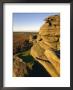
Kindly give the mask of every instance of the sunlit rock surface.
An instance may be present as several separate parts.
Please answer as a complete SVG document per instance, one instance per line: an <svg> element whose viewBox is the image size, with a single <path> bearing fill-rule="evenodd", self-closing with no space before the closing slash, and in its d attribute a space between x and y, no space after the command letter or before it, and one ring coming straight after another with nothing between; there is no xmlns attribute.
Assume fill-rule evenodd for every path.
<svg viewBox="0 0 73 90"><path fill-rule="evenodd" d="M40 69L37 67L35 70L34 67L34 66L36 62L41 65L39 67L44 67L43 71L42 69L41 69L43 72L46 71L48 76L56 77L60 76L60 53L59 54L55 52L60 52L60 20L60 16L58 15L53 15L55 16L51 16L44 19L44 23L40 28L39 32L36 35L36 33L28 35L27 39L28 40L27 42L29 43L24 42L26 41L26 38L25 40L23 36L20 41L20 38L18 39L16 40L18 41L14 41L15 45L14 47L15 51L14 52L17 56L14 55L13 66L13 76L19 77L28 76L38 76L39 74L39 73L38 71L38 75L33 75L35 74L32 75L33 72L37 72L35 73L37 74L38 68L39 70L40 72ZM26 48L26 52L25 50ZM38 66L37 64L36 66ZM41 76L43 76L42 74ZM22 43L19 43L20 42Z"/></svg>

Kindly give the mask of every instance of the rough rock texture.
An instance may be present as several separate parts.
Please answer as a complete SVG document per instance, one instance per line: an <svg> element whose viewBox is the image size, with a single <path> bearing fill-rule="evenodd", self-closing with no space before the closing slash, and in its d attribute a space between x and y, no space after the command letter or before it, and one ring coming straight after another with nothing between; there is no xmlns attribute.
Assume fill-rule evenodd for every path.
<svg viewBox="0 0 73 90"><path fill-rule="evenodd" d="M50 46L49 47L55 50L60 50L60 16L56 16L58 15L54 16L51 16L46 18L45 21L46 21L41 27L39 32L40 38L41 40L42 38L41 42L43 39L43 42L46 42L44 43L49 44L50 42ZM51 23L51 24L50 25L50 23Z"/></svg>
<svg viewBox="0 0 73 90"><path fill-rule="evenodd" d="M20 57L14 56L13 61L13 75L14 77L18 76L16 77L21 77L22 75L22 77L28 74L27 72L27 68L26 63L21 60L23 59L18 58Z"/></svg>
<svg viewBox="0 0 73 90"><path fill-rule="evenodd" d="M28 76L29 73L27 72L30 70L32 70L33 63L29 62L27 63L22 60L22 59L15 55L14 54L13 61L13 77L21 77Z"/></svg>
<svg viewBox="0 0 73 90"><path fill-rule="evenodd" d="M38 34L32 35L31 34L29 38L30 40L28 41L33 43L33 47L32 45L30 53L35 59L35 60L39 62L51 76L55 77L60 76L60 62L58 57L56 56L55 51L59 51L58 50L60 51L60 17L59 15L56 15L48 17L45 19L45 23L41 26L39 31ZM32 70L32 63L30 64L31 63L22 62L24 61L20 58L16 56L14 56L13 65L13 76L22 77L20 76L24 77L22 76L27 76L28 74L27 68L30 68L28 69ZM18 45L16 41L15 40L16 44L15 44L16 46L15 47L19 46Z"/></svg>
<svg viewBox="0 0 73 90"><path fill-rule="evenodd" d="M14 32L13 35L13 54L15 54L19 52L21 52L25 50L25 51L29 49L30 47L31 49L32 43L29 42L29 38L33 35L37 34L38 33L26 32L22 33L24 32Z"/></svg>
<svg viewBox="0 0 73 90"><path fill-rule="evenodd" d="M55 16L51 16L46 18L45 21L45 22L41 27L39 31L39 34L37 35L37 39L35 39L36 43L34 43L32 48L31 49L31 54L39 63L43 65L46 70L51 76L56 77L60 75L60 64L59 59L54 52L60 50L60 16L56 15ZM44 52L47 50L47 53Z"/></svg>

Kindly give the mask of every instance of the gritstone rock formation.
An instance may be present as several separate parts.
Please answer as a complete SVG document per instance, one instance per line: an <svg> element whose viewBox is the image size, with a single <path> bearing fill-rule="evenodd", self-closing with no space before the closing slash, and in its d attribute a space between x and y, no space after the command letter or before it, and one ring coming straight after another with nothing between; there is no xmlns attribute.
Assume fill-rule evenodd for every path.
<svg viewBox="0 0 73 90"><path fill-rule="evenodd" d="M38 42L34 43L33 47L31 49L31 54L35 59L36 60L43 65L46 70L50 75L54 77L59 76L60 76L60 62L58 57L56 56L55 51L60 51L60 16L56 15L48 17L45 19L45 22L41 27L39 31L39 34L37 35L37 39L34 40Z"/></svg>
<svg viewBox="0 0 73 90"><path fill-rule="evenodd" d="M50 16L46 18L45 19L44 21L46 22L41 26L39 31L38 34L32 35L28 38L30 38L29 43L33 43L33 47L32 45L30 52L30 56L31 54L35 60L43 66L48 73L49 74L53 77L57 77L60 76L60 62L59 58L60 59L55 52L60 51L60 16L58 15L53 15L55 16ZM14 56L13 67L13 76L19 76L17 77L22 76L27 76L28 74L27 67L31 69L32 69L32 65L30 63L22 62L24 61L20 58L16 56ZM18 45L16 42L15 47L18 47ZM22 41L23 43L23 40Z"/></svg>
<svg viewBox="0 0 73 90"><path fill-rule="evenodd" d="M14 78L15 76L19 77L24 76L28 74L27 71L27 67L25 62L23 62L23 60L16 56L14 56L13 61L13 74Z"/></svg>
<svg viewBox="0 0 73 90"><path fill-rule="evenodd" d="M58 15L54 16L51 16L45 19L46 22L42 25L39 32L40 38L41 40L42 38L41 42L43 40L44 43L48 45L49 45L50 48L56 50L60 50L60 16L56 16ZM51 22L51 26L50 24ZM49 22L50 22L50 23L49 24Z"/></svg>
<svg viewBox="0 0 73 90"><path fill-rule="evenodd" d="M32 70L32 68L33 64L29 62L27 63L22 60L22 59L17 56L14 56L13 59L13 77L21 77L28 76L28 70Z"/></svg>

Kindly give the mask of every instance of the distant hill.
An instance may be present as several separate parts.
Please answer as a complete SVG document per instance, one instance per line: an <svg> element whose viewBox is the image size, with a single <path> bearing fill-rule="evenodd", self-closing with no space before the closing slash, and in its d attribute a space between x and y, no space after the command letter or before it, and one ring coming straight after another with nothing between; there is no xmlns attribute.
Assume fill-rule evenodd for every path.
<svg viewBox="0 0 73 90"><path fill-rule="evenodd" d="M30 37L31 37L36 34L38 33L32 32L13 32L13 54L17 53L17 52L25 50L26 48L30 48L31 44L32 45L29 41Z"/></svg>
<svg viewBox="0 0 73 90"><path fill-rule="evenodd" d="M58 15L53 15L55 16L46 17L44 22L44 25L43 23L41 27L40 25L40 29L38 33L30 32L14 32L13 35L13 52L14 56L13 54L14 59L13 62L14 60L13 70L14 70L13 72L15 76L28 76L33 77L31 76L35 77L34 76L38 77L42 76L41 77L45 76L58 77L60 76L60 16Z"/></svg>

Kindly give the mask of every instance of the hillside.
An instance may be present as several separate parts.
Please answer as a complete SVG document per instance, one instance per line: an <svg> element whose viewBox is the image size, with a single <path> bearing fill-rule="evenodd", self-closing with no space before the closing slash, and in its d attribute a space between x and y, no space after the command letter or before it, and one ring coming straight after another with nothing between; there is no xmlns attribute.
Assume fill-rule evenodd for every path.
<svg viewBox="0 0 73 90"><path fill-rule="evenodd" d="M29 41L30 37L31 37L36 34L38 33L26 32L14 32L13 35L13 54L17 53L21 51L23 51L29 49L30 49L30 48L32 45L31 41L30 43Z"/></svg>
<svg viewBox="0 0 73 90"><path fill-rule="evenodd" d="M28 32L14 32L13 35L13 59L14 57L13 64L14 64L13 67L13 74L14 72L13 76L17 76L18 77L22 76L22 77L24 76L35 77L39 76L37 77L45 77L49 76L54 77L59 77L60 75L60 16L58 15L53 15L55 16L50 16L45 18L44 20L44 24L41 26L40 27L39 33L38 31L37 33L31 32L32 33ZM23 64L20 64L21 63Z"/></svg>

